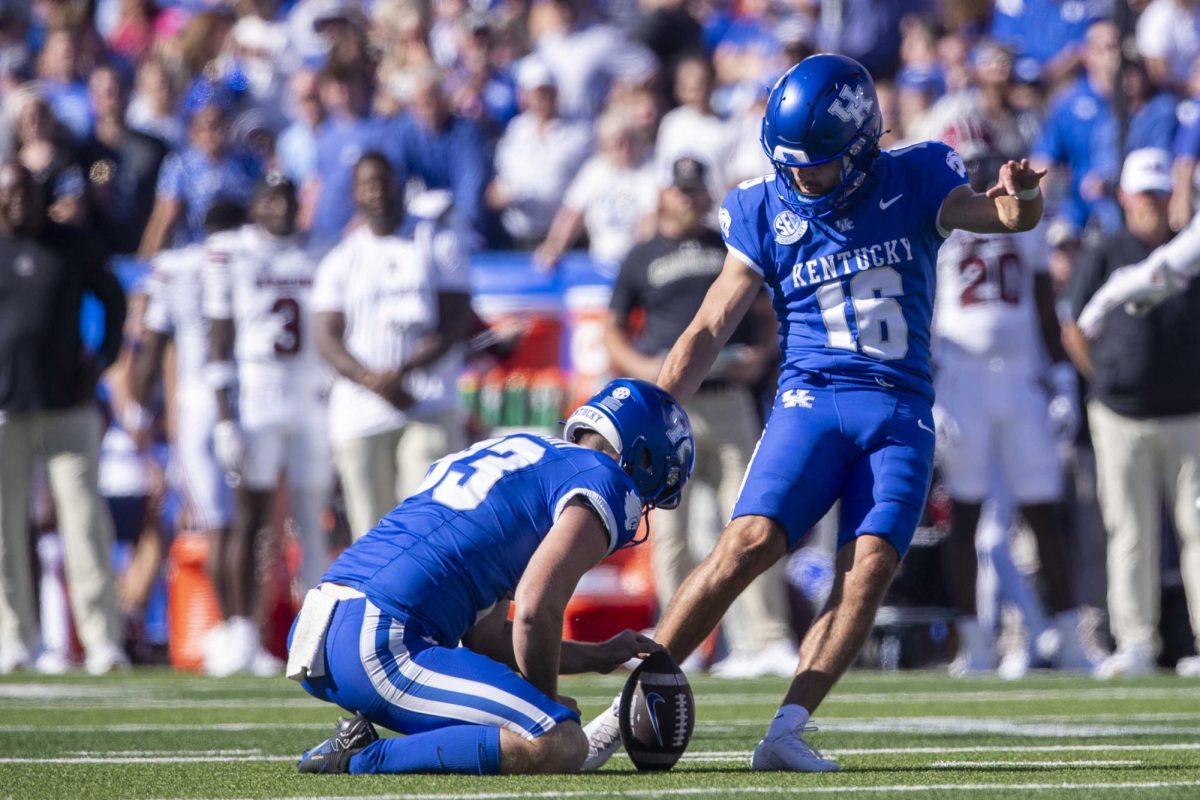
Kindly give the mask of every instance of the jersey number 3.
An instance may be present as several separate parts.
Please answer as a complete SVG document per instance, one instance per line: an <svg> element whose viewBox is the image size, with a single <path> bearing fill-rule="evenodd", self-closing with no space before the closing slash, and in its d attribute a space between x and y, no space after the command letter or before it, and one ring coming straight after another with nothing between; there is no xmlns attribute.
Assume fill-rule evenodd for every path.
<svg viewBox="0 0 1200 800"><path fill-rule="evenodd" d="M858 273L848 283L852 308L856 323L857 338L849 327L845 288L840 281L825 284L815 293L828 334L827 346L865 354L881 360L903 359L908 350L908 327L899 302L895 299L903 295L902 277L892 267L879 267Z"/></svg>
<svg viewBox="0 0 1200 800"><path fill-rule="evenodd" d="M432 490L432 499L457 511L467 511L479 506L493 487L504 475L537 462L546 454L546 448L531 439L520 437L483 441L464 451L446 457L435 463L417 493Z"/></svg>

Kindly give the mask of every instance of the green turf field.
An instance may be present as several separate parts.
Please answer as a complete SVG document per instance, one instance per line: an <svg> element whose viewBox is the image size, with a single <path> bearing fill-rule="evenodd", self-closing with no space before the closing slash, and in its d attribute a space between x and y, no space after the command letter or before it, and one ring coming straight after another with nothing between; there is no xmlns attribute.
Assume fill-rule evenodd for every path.
<svg viewBox="0 0 1200 800"><path fill-rule="evenodd" d="M883 798L1200 798L1200 682L1173 677L1104 683L1049 675L1014 683L951 680L939 672L889 674L853 673L819 713L814 743L841 762L843 773L822 776L752 773L747 768L750 752L774 710L785 683L781 680L727 681L697 677L698 723L689 753L671 774L638 774L621 753L600 774L538 778L399 776L300 776L294 771L297 754L327 736L338 710L310 698L288 680L235 679L220 681L153 670L100 678L14 675L0 679L0 798L202 798L317 797L434 798L753 798L828 796ZM620 686L622 676L566 679L562 690L576 697L590 719Z"/></svg>

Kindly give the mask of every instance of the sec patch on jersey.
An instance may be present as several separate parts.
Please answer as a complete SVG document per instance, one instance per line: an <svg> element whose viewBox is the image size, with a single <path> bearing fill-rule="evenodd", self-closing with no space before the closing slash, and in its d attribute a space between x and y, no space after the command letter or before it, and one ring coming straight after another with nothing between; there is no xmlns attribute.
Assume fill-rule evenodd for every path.
<svg viewBox="0 0 1200 800"><path fill-rule="evenodd" d="M695 704L693 692L685 675L664 650L647 657L631 674L622 692L619 704L619 725L623 745L631 760L639 770L664 771L672 768L685 751L693 732Z"/></svg>

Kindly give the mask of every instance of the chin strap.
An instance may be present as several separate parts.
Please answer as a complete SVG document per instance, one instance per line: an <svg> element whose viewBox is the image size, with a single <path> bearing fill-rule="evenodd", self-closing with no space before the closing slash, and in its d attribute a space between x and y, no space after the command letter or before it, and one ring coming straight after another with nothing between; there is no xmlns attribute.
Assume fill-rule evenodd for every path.
<svg viewBox="0 0 1200 800"><path fill-rule="evenodd" d="M644 528L645 532L639 537L635 533L635 537L631 539L623 545L617 549L619 550L624 549L642 544L648 540L650 533L650 511L654 508L652 504L647 503L642 506L641 518L644 522Z"/></svg>

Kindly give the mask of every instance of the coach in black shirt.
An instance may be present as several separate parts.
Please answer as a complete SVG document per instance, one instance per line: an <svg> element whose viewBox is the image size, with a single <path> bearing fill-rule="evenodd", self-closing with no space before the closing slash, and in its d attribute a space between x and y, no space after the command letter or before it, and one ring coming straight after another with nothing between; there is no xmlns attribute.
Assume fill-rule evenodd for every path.
<svg viewBox="0 0 1200 800"><path fill-rule="evenodd" d="M1153 672L1158 651L1160 510L1163 496L1169 501L1181 541L1183 557L1181 567L1194 634L1200 639L1200 493L1200 357L1200 281L1194 281L1184 293L1168 299L1143 316L1133 316L1120 309L1109 314L1099 337L1088 343L1074 324L1064 327L1064 345L1090 384L1088 415L1097 461L1099 498L1108 536L1108 600L1111 628L1119 649L1096 669L1099 677L1134 676ZM1144 148L1128 155L1122 171L1119 198L1125 217L1125 228L1082 254L1073 272L1068 292L1072 314L1075 318L1116 268L1139 262L1172 237L1166 217L1171 181L1168 153ZM1179 674L1200 677L1200 657L1180 661Z"/></svg>
<svg viewBox="0 0 1200 800"><path fill-rule="evenodd" d="M114 584L111 566L112 522L97 490L98 452L104 424L92 398L98 375L118 354L126 308L121 286L107 268L102 248L77 230L49 223L43 218L29 171L13 162L0 165L0 673L31 665L57 671L63 663L33 659L39 649L29 551L28 509L34 460L44 457L65 550L68 585L77 630L86 649L88 671L98 675L126 661L120 648ZM83 292L92 292L105 306L105 336L96 356L84 354L78 325Z"/></svg>
<svg viewBox="0 0 1200 800"><path fill-rule="evenodd" d="M622 265L612 295L605 337L615 373L655 381L665 354L686 329L721 270L727 252L721 236L703 223L712 206L704 162L686 156L673 164L668 184L660 191L657 236L632 248ZM722 520L729 519L760 430L755 398L750 387L760 381L778 358L775 316L764 293L753 305L696 395L685 404L696 436L698 454L694 479L713 488ZM731 655L715 669L732 677L751 676L786 668L789 675L796 656L786 619L782 574L775 570L761 577L730 609L736 620L725 628L731 643ZM704 540L705 526L688 526L687 496L678 512L655 516L652 558L659 606L664 609L679 585L713 543Z"/></svg>

